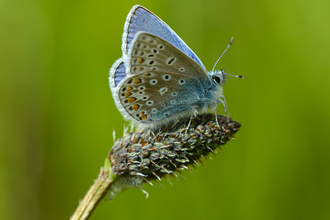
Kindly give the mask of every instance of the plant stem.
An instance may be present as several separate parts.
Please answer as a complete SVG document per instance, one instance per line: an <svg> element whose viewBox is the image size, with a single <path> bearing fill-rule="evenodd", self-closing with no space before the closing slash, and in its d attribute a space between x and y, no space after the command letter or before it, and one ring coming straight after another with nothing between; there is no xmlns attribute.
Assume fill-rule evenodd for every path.
<svg viewBox="0 0 330 220"><path fill-rule="evenodd" d="M70 220L88 220L94 210L98 204L102 199L108 190L110 186L114 179L111 178L109 174L109 170L103 167L101 167L101 169L100 173L98 177L88 191L74 213L71 217Z"/></svg>

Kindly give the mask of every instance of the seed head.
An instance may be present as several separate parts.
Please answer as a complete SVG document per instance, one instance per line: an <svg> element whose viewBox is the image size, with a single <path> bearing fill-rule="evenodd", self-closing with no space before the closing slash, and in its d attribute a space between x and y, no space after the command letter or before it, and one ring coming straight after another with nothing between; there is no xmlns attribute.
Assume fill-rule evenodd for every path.
<svg viewBox="0 0 330 220"><path fill-rule="evenodd" d="M175 176L180 170L187 169L189 165L199 164L201 158L206 156L210 153L215 153L217 148L225 144L231 139L241 126L240 124L224 116L218 115L218 125L213 114L204 114L202 115L197 115L192 121L188 129L187 128L189 118L181 121L173 125L163 127L155 132L147 129L141 129L125 134L124 137L117 140L110 152L109 157L112 171L117 177L110 191L110 198L112 198L121 191L128 187L141 188L142 182L148 182L150 185L152 180L160 180L166 175L171 175Z"/></svg>

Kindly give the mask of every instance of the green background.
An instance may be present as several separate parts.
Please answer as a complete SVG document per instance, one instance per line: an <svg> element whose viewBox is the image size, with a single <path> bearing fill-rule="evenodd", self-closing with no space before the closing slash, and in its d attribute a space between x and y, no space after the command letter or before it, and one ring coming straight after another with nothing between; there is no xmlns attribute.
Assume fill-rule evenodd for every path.
<svg viewBox="0 0 330 220"><path fill-rule="evenodd" d="M153 187L145 184L144 189L150 193L148 200L140 190L131 188L110 202L102 201L91 219L271 219L330 219L330 149L329 145L330 69L330 0L304 1L293 0L263 1L213 1L201 0L181 1L175 0L165 1L143 0L139 2L128 0L124 2L111 0L75 1L1 0L0 8L0 219L48 219L68 219L95 179L113 143L112 130L117 130L117 138L122 135L124 121L114 104L108 85L108 71L115 60L121 56L121 37L126 16L133 5L137 3L147 7L172 27L200 58L209 70L230 41L230 37L235 36L234 44L219 63L228 73L247 76L245 80L229 77L224 89L230 115L242 124L241 131L211 160L191 173L185 172L186 179L172 180L173 187L165 180Z"/></svg>

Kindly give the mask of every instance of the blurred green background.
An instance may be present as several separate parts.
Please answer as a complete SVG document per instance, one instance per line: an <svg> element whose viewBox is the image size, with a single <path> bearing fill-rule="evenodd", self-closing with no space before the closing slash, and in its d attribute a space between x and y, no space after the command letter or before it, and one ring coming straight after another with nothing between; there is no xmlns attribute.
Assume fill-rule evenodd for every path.
<svg viewBox="0 0 330 220"><path fill-rule="evenodd" d="M113 143L112 130L117 130L117 137L121 137L124 122L112 99L107 79L109 69L115 60L121 56L121 37L126 16L133 5L138 3L151 10L171 26L201 59L209 70L234 35L235 43L219 63L228 73L247 76L245 80L230 77L224 88L229 112L231 116L242 124L241 131L210 161L205 163L191 174L185 171L186 179L172 180L173 186L164 181L154 187L145 184L144 189L150 193L148 200L140 190L131 188L110 202L102 201L91 219L267 219L330 219L330 150L329 146L330 100L330 1L324 0L310 1L287 0L269 1L214 1L200 0L180 1L176 0L164 1L143 0L139 2L128 0L121 3L113 0L79 1L1 0L0 5L0 219L48 219L68 219L95 179Z"/></svg>

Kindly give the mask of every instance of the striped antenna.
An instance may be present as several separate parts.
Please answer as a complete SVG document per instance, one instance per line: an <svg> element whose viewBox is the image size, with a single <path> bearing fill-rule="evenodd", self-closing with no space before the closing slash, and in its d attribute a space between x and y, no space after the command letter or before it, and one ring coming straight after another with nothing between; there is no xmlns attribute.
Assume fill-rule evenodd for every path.
<svg viewBox="0 0 330 220"><path fill-rule="evenodd" d="M241 78L245 79L245 77L241 75L235 75L224 73L224 75L230 76L238 78Z"/></svg>
<svg viewBox="0 0 330 220"><path fill-rule="evenodd" d="M233 36L230 41L230 42L227 47L220 56L217 60L212 70L213 72L217 64L222 57L230 47L232 45L234 38Z"/></svg>

